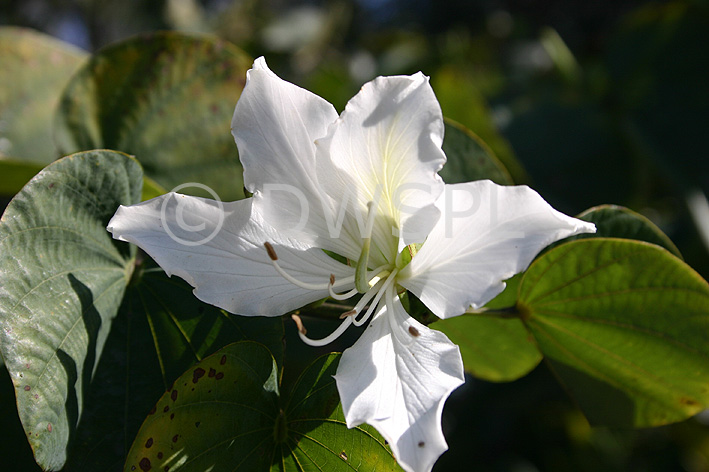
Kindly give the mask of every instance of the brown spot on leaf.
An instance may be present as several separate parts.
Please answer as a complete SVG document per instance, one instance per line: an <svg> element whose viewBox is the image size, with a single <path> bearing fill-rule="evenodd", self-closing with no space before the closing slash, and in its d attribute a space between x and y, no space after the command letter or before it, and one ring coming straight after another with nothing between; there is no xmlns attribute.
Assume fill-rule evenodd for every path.
<svg viewBox="0 0 709 472"><path fill-rule="evenodd" d="M198 428L200 426L201 422L197 421L199 422L195 422L195 427Z"/></svg>
<svg viewBox="0 0 709 472"><path fill-rule="evenodd" d="M31 389L32 388L28 385L25 385L24 390L25 391L30 391Z"/></svg>
<svg viewBox="0 0 709 472"><path fill-rule="evenodd" d="M177 400L178 395L178 391L177 390L173 390L171 394L171 398L173 402Z"/></svg>
<svg viewBox="0 0 709 472"><path fill-rule="evenodd" d="M213 377L216 375L216 370L214 368L210 368L209 370L208 377L212 378Z"/></svg>
<svg viewBox="0 0 709 472"><path fill-rule="evenodd" d="M175 443L176 443L179 437L179 434L177 434L172 437L172 442Z"/></svg>
<svg viewBox="0 0 709 472"><path fill-rule="evenodd" d="M227 359L226 360L226 355L223 355L220 360L220 364L223 365L225 364Z"/></svg>
<svg viewBox="0 0 709 472"><path fill-rule="evenodd" d="M170 416L171 421L173 419L174 419L175 414L173 412Z"/></svg>
<svg viewBox="0 0 709 472"><path fill-rule="evenodd" d="M48 423L47 427L47 431L51 433L53 429L52 424L50 423Z"/></svg>
<svg viewBox="0 0 709 472"><path fill-rule="evenodd" d="M154 441L152 437L146 441L145 446L146 448L150 448L153 445Z"/></svg>
<svg viewBox="0 0 709 472"><path fill-rule="evenodd" d="M216 374L215 379L218 380L222 380L220 379L224 378L224 373L222 372L220 372Z"/></svg>
<svg viewBox="0 0 709 472"><path fill-rule="evenodd" d="M693 406L697 406L700 404L699 403L692 399L686 397L682 397L681 399L680 397L680 403L684 404L682 405Z"/></svg>
<svg viewBox="0 0 709 472"><path fill-rule="evenodd" d="M204 376L206 372L203 368L199 367L193 371L193 378L192 380L194 384L196 384L200 378Z"/></svg>
<svg viewBox="0 0 709 472"><path fill-rule="evenodd" d="M165 413L169 411L170 407L169 406L165 406L163 410L164 413L165 411Z"/></svg>
<svg viewBox="0 0 709 472"><path fill-rule="evenodd" d="M163 452L158 452L157 457L160 461L163 457Z"/></svg>
<svg viewBox="0 0 709 472"><path fill-rule="evenodd" d="M413 326L409 326L408 330L410 334L414 337L419 337L420 335L420 331L419 333L418 329Z"/></svg>
<svg viewBox="0 0 709 472"><path fill-rule="evenodd" d="M139 463L140 469L146 472L150 470L152 468L150 460L146 457L144 457Z"/></svg>

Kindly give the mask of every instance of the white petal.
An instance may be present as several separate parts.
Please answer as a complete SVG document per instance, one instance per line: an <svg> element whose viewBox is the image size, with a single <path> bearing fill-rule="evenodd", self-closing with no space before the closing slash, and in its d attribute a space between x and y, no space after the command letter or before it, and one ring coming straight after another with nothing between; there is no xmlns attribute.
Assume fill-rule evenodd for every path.
<svg viewBox="0 0 709 472"><path fill-rule="evenodd" d="M443 318L459 315L471 306L480 307L492 299L505 288L504 280L526 269L538 252L553 242L572 235L595 232L595 225L565 215L555 210L534 191L526 186L504 187L485 180L448 186L436 204L442 213L440 220L420 250L399 275L399 283L418 296L438 317Z"/></svg>
<svg viewBox="0 0 709 472"><path fill-rule="evenodd" d="M263 205L260 210L268 222L280 230L312 242L323 248L329 249L351 258L359 256L361 246L349 240L332 241L325 216L329 216L331 203L318 184L315 154L315 140L326 135L328 127L338 118L337 113L332 105L320 97L277 77L268 67L264 59L259 57L248 72L246 85L236 106L231 125L243 167L246 188L253 193L264 193Z"/></svg>
<svg viewBox="0 0 709 472"><path fill-rule="evenodd" d="M289 282L276 272L264 247L265 241L272 244L279 258L278 262L289 274L306 283L327 283L331 273L339 279L352 275L354 270L326 255L323 251L283 237L265 222L255 207L258 200L248 199L229 203L170 193L130 207L121 206L109 223L107 229L113 233L113 237L136 244L156 260L169 276L175 274L189 282L195 289L194 293L201 300L237 314L277 316L329 295L327 290L306 290Z"/></svg>
<svg viewBox="0 0 709 472"><path fill-rule="evenodd" d="M380 77L364 85L359 93L350 100L340 118L330 129L327 137L317 141L318 169L321 183L329 195L343 195L338 202L347 202L349 215L347 224L354 225L358 217L357 212L366 213L367 202L376 200L379 193L378 217L372 239L384 254L396 253L398 240L392 236L392 230L403 231L406 243L423 241L437 219L438 213L432 206L442 191L443 183L437 173L447 160L441 148L444 128L440 107L426 77L420 73L411 76Z"/></svg>
<svg viewBox="0 0 709 472"><path fill-rule="evenodd" d="M376 315L358 341L343 353L335 376L348 427L353 427L365 422L375 427L389 443L399 464L407 471L429 472L437 459L447 448L441 426L441 416L445 400L453 390L464 382L463 365L459 350L443 333L429 329L409 316L402 306L399 297L395 297Z"/></svg>

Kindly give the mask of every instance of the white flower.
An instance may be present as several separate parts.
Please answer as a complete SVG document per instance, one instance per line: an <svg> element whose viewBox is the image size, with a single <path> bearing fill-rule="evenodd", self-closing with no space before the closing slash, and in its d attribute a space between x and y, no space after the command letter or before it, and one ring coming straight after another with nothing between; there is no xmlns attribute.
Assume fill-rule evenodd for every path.
<svg viewBox="0 0 709 472"><path fill-rule="evenodd" d="M441 413L446 397L465 380L459 349L442 334L421 324L407 314L398 295L406 288L441 319L462 314L470 307L481 307L504 289L504 280L525 269L540 249L563 237L596 230L594 226L554 211L536 192L524 186L502 187L487 180L447 186L437 174L447 160L441 148L444 127L440 108L425 75L380 77L363 86L339 117L333 107L321 98L276 77L260 57L248 73L247 84L235 110L232 129L240 154L246 187L254 196L241 201L226 203L171 193L131 207L120 207L107 227L115 238L135 243L153 257L169 275L175 274L189 281L199 299L240 315L278 316L328 296L342 300L363 294L335 332L323 340L310 340L302 329L300 338L312 345L327 344L351 326L371 321L360 339L343 353L335 378L349 428L366 422L376 427L388 441L400 465L408 471L429 471L447 447L441 428Z"/></svg>

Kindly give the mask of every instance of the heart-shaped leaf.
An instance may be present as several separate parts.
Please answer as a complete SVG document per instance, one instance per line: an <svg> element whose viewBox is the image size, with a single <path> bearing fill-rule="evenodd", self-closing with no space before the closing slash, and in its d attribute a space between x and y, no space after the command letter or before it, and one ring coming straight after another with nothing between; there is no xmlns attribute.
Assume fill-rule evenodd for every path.
<svg viewBox="0 0 709 472"><path fill-rule="evenodd" d="M15 387L20 418L39 464L50 471L62 468L67 456L67 447L74 434L85 403L89 386L133 268L133 251L126 245L112 240L104 228L118 205L136 203L140 199L142 176L139 164L127 155L110 151L91 151L66 157L46 167L23 188L9 204L0 221L0 326L0 347Z"/></svg>
<svg viewBox="0 0 709 472"><path fill-rule="evenodd" d="M196 182L200 184L182 188L182 193L196 192L206 195L199 185L207 185L222 199L231 200L243 197L243 180L236 147L229 132L232 113L245 82L246 72L251 62L245 53L229 43L211 37L162 32L130 39L110 46L97 53L71 80L61 100L57 121L56 136L58 144L64 152L103 148L115 149L135 155L142 164L146 174L168 190L182 184Z"/></svg>
<svg viewBox="0 0 709 472"><path fill-rule="evenodd" d="M241 342L226 347L183 374L160 400L141 428L126 462L125 471L178 469L187 472L208 470L212 472L243 470L253 472L276 470L378 471L397 470L398 466L381 437L368 425L347 430L333 377L340 355L327 355L316 360L299 378L285 407L278 388L278 370L274 359L263 345L251 342Z"/></svg>
<svg viewBox="0 0 709 472"><path fill-rule="evenodd" d="M564 244L544 254L533 263L522 278L518 304L523 320L536 339L539 347L592 422L627 427L654 426L682 420L709 406L709 345L706 341L709 330L709 284L683 262L659 246L630 240L594 238Z"/></svg>
<svg viewBox="0 0 709 472"><path fill-rule="evenodd" d="M285 427L286 436L281 444L281 461L274 470L293 472L311 468L336 472L343 471L401 471L392 454L381 435L371 426L364 424L352 429L347 429L334 378L341 354L329 354L316 359L301 376L294 387L284 411L283 423Z"/></svg>
<svg viewBox="0 0 709 472"><path fill-rule="evenodd" d="M281 318L247 317L232 315L198 300L192 293L192 287L179 278L168 278L162 270L151 263L139 267L127 292L124 303L114 324L91 388L89 399L65 471L80 472L88 470L120 470L136 433L159 397L173 386L173 382L188 368L225 345L242 340L255 339L267 346L281 363L283 329Z"/></svg>
<svg viewBox="0 0 709 472"><path fill-rule="evenodd" d="M0 156L11 156L24 161L42 164L50 163L60 155L53 141L52 132L54 115L62 91L69 79L86 60L87 54L79 49L48 36L25 28L9 27L1 27L0 32L0 55L2 62L0 69L0 148Z"/></svg>
<svg viewBox="0 0 709 472"><path fill-rule="evenodd" d="M445 333L451 341L459 346L466 371L476 377L490 381L499 382L515 380L527 374L540 363L542 356L533 338L521 321L510 313L509 317L501 316L495 309L505 310L509 307L515 307L521 274L514 277L506 281L507 286L503 292L490 302L478 313L467 314L435 322L432 327ZM492 314L486 311L493 310Z"/></svg>

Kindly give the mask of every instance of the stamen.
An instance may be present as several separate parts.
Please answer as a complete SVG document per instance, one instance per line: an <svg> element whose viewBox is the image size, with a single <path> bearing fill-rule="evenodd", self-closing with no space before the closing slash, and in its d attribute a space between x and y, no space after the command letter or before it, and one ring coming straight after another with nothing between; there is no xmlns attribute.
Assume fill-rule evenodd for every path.
<svg viewBox="0 0 709 472"><path fill-rule="evenodd" d="M371 300L372 300L381 289L385 282L381 280L379 280L358 302L353 309L348 312L356 316L356 314L360 313L369 302Z"/></svg>
<svg viewBox="0 0 709 472"><path fill-rule="evenodd" d="M335 278L334 274L331 274L330 279L330 285L328 288L331 298L338 300L346 300L354 296L358 293L360 293L357 288L355 288L347 292L342 293L338 293L333 290L333 286L335 285ZM384 273L389 271L390 267L389 265L383 265L371 271L372 275L368 282L368 287L371 287L379 281L380 276ZM337 285L343 285L341 283Z"/></svg>
<svg viewBox="0 0 709 472"><path fill-rule="evenodd" d="M275 259L271 259L272 264L278 273L284 278L293 284L304 289L309 290L317 291L322 290L327 290L330 285L328 284L315 284L303 282L295 278L283 270Z"/></svg>
<svg viewBox="0 0 709 472"><path fill-rule="evenodd" d="M301 319L298 315L294 314L290 316L296 324L297 327L300 333L304 335L308 332L307 331L304 326Z"/></svg>
<svg viewBox="0 0 709 472"><path fill-rule="evenodd" d="M328 336L324 338L318 340L314 340L309 338L305 336L304 332L299 330L299 335L302 341L311 346L318 347L326 345L332 342L345 332L346 330L352 323L353 318L348 315L336 330Z"/></svg>
<svg viewBox="0 0 709 472"><path fill-rule="evenodd" d="M357 289L355 288L347 292L341 293L337 293L332 289L332 285L328 286L330 297L336 300L346 300L354 296L358 293L359 293Z"/></svg>
<svg viewBox="0 0 709 472"><path fill-rule="evenodd" d="M374 312L378 305L383 295L388 292L392 290L393 285L392 285L398 271L396 268L392 272L383 283L382 287L378 289L375 297L364 315L358 320L356 319L353 321L355 326L360 326L364 324L371 316Z"/></svg>
<svg viewBox="0 0 709 472"><path fill-rule="evenodd" d="M264 245L273 266L280 275L293 284L304 289L317 291L328 290L335 287L348 285L354 283L354 276L346 277L333 284L329 282L334 280L334 275L331 274L328 284L324 283L319 284L307 283L299 280L289 274L282 268L278 262L278 255L270 242L265 242Z"/></svg>

